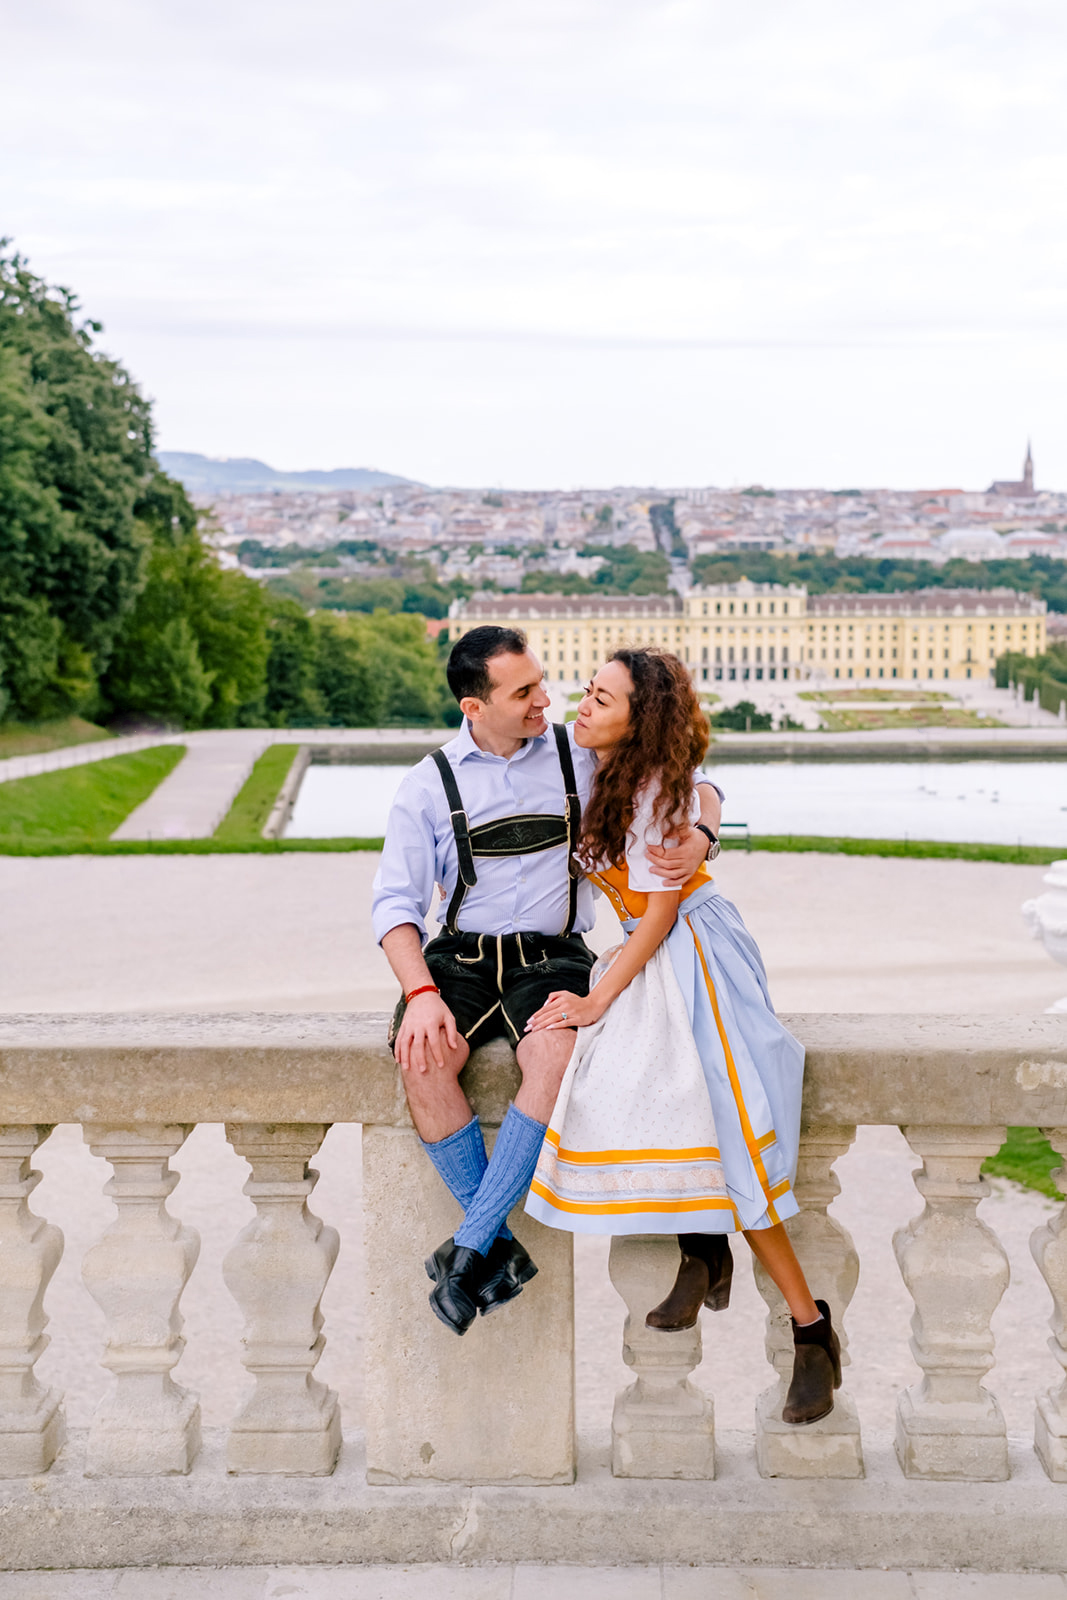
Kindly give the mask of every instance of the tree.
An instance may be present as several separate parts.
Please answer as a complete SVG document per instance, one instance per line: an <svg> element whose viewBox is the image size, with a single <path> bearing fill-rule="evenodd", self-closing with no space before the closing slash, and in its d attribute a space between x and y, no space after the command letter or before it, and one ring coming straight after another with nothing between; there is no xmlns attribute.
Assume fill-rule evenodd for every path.
<svg viewBox="0 0 1067 1600"><path fill-rule="evenodd" d="M102 699L110 713L136 713L161 718L185 727L251 725L264 721L268 647L266 602L260 586L240 573L222 571L194 528L183 528L178 518L178 530L156 528L149 553L144 585L120 627L111 662L101 684Z"/></svg>
<svg viewBox="0 0 1067 1600"><path fill-rule="evenodd" d="M326 718L316 679L316 643L311 620L299 604L284 599L276 601L268 626L269 653L267 658L265 707L269 725L283 727L320 725Z"/></svg>
<svg viewBox="0 0 1067 1600"><path fill-rule="evenodd" d="M710 726L714 729L738 731L769 731L772 727L772 714L758 711L754 702L743 700L734 705L721 708L709 717Z"/></svg>
<svg viewBox="0 0 1067 1600"><path fill-rule="evenodd" d="M0 672L0 689L7 714L30 718L82 709L93 700L97 675L107 663L116 633L139 588L149 540L139 515L146 490L158 471L151 459L150 407L122 366L91 346L100 325L78 319L78 304L68 290L50 288L0 245Z"/></svg>

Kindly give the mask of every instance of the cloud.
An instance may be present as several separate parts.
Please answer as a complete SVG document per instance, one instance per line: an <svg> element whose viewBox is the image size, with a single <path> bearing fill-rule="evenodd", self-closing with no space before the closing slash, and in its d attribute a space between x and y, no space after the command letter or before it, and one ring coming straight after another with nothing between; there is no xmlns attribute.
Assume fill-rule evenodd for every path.
<svg viewBox="0 0 1067 1600"><path fill-rule="evenodd" d="M77 0L17 8L8 0L0 88L18 147L3 186L5 227L48 277L71 283L157 397L170 446L236 451L266 454L283 437L329 466L347 442L346 406L320 350L333 339L358 343L372 366L404 343L406 382L437 392L433 345L477 350L482 382L510 396L515 363L488 352L543 347L579 361L580 382L600 391L604 351L627 352L638 385L657 351L787 350L806 360L809 387L849 435L856 408L830 389L816 353L899 343L910 350L917 384L932 378L938 350L968 343L990 384L1015 388L1004 360L1062 341L1066 310L1063 194L1067 192L1067 16L1059 1L992 5L963 0L900 0L892 7L857 7L839 0L757 0L743 8L716 0L490 0L309 1L303 5L194 0L183 5ZM174 437L223 363L252 377L273 386L272 439L256 444L233 414L209 440ZM451 412L427 443L397 408L393 435L374 453L403 473L424 448L471 460L464 429L479 428L485 462L516 455L501 415ZM881 475L908 480L926 446L908 449L892 419ZM310 434L287 397L314 380L316 361L324 405ZM774 482L787 459L765 434L761 477ZM874 417L886 403L858 360L854 376ZM1042 432L1037 389L1014 429ZM815 478L827 455L803 419ZM981 434L980 393L957 397ZM200 376L175 352L195 342ZM551 473L551 459L531 440L530 460Z"/></svg>

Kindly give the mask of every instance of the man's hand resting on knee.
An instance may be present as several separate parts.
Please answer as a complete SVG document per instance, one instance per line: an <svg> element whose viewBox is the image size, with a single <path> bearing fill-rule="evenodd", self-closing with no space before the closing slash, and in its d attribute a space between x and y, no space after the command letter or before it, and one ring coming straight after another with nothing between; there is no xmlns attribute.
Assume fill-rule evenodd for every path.
<svg viewBox="0 0 1067 1600"><path fill-rule="evenodd" d="M394 1048L395 1057L403 1070L424 1073L433 1065L442 1070L446 1065L446 1057L455 1055L462 1042L453 1014L438 993L433 992L434 982L422 953L421 935L414 925L402 924L389 931L381 941L383 950L404 994L412 994L398 1031Z"/></svg>
<svg viewBox="0 0 1067 1600"><path fill-rule="evenodd" d="M413 997L407 1006L396 1040L395 1056L402 1069L426 1072L432 1063L443 1070L447 1053L453 1052L459 1047L460 1037L453 1014L438 994L428 993Z"/></svg>

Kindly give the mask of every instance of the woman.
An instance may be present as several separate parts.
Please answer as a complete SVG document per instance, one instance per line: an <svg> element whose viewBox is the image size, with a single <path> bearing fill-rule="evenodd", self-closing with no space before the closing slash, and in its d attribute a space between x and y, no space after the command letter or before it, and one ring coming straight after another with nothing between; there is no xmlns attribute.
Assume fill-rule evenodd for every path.
<svg viewBox="0 0 1067 1600"><path fill-rule="evenodd" d="M677 1283L645 1321L654 1328L672 1332L695 1324L701 1304L720 1310L728 1304L733 1265L727 1235L740 1230L790 1306L796 1358L783 1415L785 1422L809 1423L830 1412L841 1379L839 1346L825 1301L814 1301L782 1223L798 1209L792 1190L799 1136L803 1049L773 1015L760 953L733 905L717 892L705 866L680 891L667 889L647 868L646 846L660 844L680 818L696 819L692 774L706 753L709 730L685 667L673 654L649 649L619 649L595 676L578 709L575 742L596 752L598 766L577 852L582 867L610 898L629 937L600 964L588 997L556 991L528 1023L531 1030L579 1025L575 1048L549 1125L526 1207L541 1222L576 1233L661 1233L669 1218L684 1224Z"/></svg>

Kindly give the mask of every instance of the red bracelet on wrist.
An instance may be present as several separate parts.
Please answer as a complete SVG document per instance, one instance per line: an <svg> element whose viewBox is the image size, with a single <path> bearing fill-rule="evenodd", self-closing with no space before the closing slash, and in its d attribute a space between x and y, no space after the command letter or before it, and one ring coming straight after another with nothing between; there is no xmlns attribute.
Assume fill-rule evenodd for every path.
<svg viewBox="0 0 1067 1600"><path fill-rule="evenodd" d="M436 986L431 984L416 988L404 996L405 1004L410 1003L413 998L422 994L429 993L439 994L441 990Z"/></svg>

